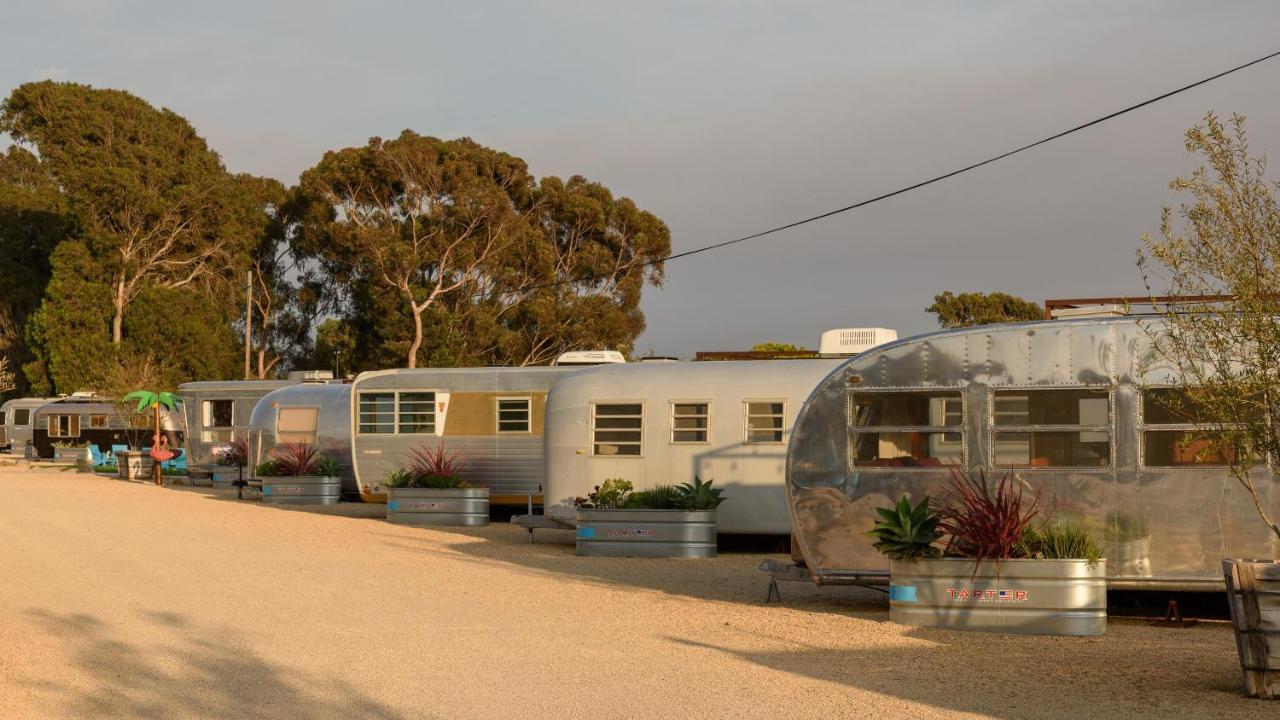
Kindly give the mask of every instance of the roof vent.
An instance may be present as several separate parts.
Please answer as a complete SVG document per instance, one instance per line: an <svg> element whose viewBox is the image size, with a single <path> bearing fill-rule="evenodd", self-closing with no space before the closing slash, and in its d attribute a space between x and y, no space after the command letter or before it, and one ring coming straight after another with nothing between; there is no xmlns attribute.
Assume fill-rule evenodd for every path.
<svg viewBox="0 0 1280 720"><path fill-rule="evenodd" d="M596 351L574 351L563 353L551 364L557 366L587 366L592 365L626 363L625 359L619 351L600 350Z"/></svg>
<svg viewBox="0 0 1280 720"><path fill-rule="evenodd" d="M821 336L819 348L820 355L827 356L846 356L859 354L877 346L896 340L898 335L895 330L883 328L843 328L826 331Z"/></svg>

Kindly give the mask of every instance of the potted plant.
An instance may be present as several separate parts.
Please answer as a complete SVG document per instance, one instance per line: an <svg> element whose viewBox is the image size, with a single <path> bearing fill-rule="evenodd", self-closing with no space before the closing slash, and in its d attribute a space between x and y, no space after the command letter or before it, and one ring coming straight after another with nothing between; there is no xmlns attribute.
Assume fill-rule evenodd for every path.
<svg viewBox="0 0 1280 720"><path fill-rule="evenodd" d="M941 503L935 510L928 496L915 506L904 496L895 507L878 509L879 521L868 534L876 540L874 547L890 558L890 620L925 627L1061 635L1102 635L1106 628L1106 567L1101 546L1086 527L1069 523L1033 523L1039 514L1035 498L1025 502L1021 486L1009 473L993 484L984 477L953 470Z"/></svg>
<svg viewBox="0 0 1280 720"><path fill-rule="evenodd" d="M421 446L411 451L409 467L391 471L385 478L383 483L388 493L386 517L389 522L414 525L475 527L489 525L489 488L472 487L460 477L466 463L463 458L446 450L442 445L438 444L432 448Z"/></svg>
<svg viewBox="0 0 1280 720"><path fill-rule="evenodd" d="M713 557L717 555L716 508L725 501L722 489L713 487L713 481L704 482L695 476L694 482L676 486L662 485L635 492L630 482L620 478L609 479L594 488L587 498L576 498L576 554L584 556L677 557Z"/></svg>
<svg viewBox="0 0 1280 720"><path fill-rule="evenodd" d="M291 443L274 448L269 459L258 466L257 471L260 480L263 501L272 504L295 504L326 505L337 504L341 495L341 469L337 461L320 453L308 443Z"/></svg>
<svg viewBox="0 0 1280 720"><path fill-rule="evenodd" d="M92 455L87 442L79 443L61 441L52 443L54 451L54 462L72 463L78 465L92 465Z"/></svg>
<svg viewBox="0 0 1280 720"><path fill-rule="evenodd" d="M215 487L233 487L237 489L238 497L242 498L243 490L248 484L244 471L249 459L249 450L247 442L243 439L236 439L215 451L215 457L218 468L211 473L211 484Z"/></svg>

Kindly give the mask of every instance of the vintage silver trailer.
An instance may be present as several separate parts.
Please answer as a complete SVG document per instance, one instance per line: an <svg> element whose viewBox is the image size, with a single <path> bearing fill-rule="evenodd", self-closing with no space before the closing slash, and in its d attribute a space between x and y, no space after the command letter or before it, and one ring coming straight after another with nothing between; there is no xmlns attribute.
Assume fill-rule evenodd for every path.
<svg viewBox="0 0 1280 720"><path fill-rule="evenodd" d="M250 469L267 459L274 448L289 443L305 443L337 461L342 466L342 492L352 494L358 493L352 468L351 453L351 384L339 381L301 383L276 389L263 396L254 407L249 424Z"/></svg>
<svg viewBox="0 0 1280 720"><path fill-rule="evenodd" d="M12 453L22 453L33 438L32 414L37 409L55 398L16 398L4 402L0 407L0 450Z"/></svg>
<svg viewBox="0 0 1280 720"><path fill-rule="evenodd" d="M691 483L696 475L725 489L726 502L718 512L718 532L733 534L789 534L784 485L787 439L800 406L819 381L842 363L842 359L641 363L603 366L574 373L553 385L547 401L547 464L544 511L548 518L566 524L574 523L574 497L584 497L607 478L623 478L640 490L650 485Z"/></svg>
<svg viewBox="0 0 1280 720"><path fill-rule="evenodd" d="M261 398L276 389L298 384L300 380L281 380L195 381L181 384L178 388L187 427L190 431L186 440L188 467L193 470L208 470L217 466L217 451L224 449L235 439L248 440L253 410Z"/></svg>
<svg viewBox="0 0 1280 720"><path fill-rule="evenodd" d="M386 502L383 481L388 472L406 466L412 449L443 447L465 458L464 480L491 490L491 504L527 504L532 493L538 503L545 476L543 441L544 409L548 390L562 377L581 368L567 367L518 367L394 369L361 373L352 384L350 432L354 473L362 499L372 502Z"/></svg>
<svg viewBox="0 0 1280 720"><path fill-rule="evenodd" d="M134 448L151 447L153 440L153 416L149 413L135 413L125 405L118 405L106 398L75 395L58 399L39 406L32 414L32 441L38 456L45 459L54 457L54 444L84 445L93 444L102 452L110 451L114 445L127 445ZM161 430L172 448L182 447L183 433L180 416L161 408Z"/></svg>
<svg viewBox="0 0 1280 720"><path fill-rule="evenodd" d="M787 455L787 502L793 530L810 576L818 582L866 582L886 579L888 565L864 534L875 523L875 508L892 504L904 493L916 499L940 489L953 465L996 476L1011 471L1050 516L1077 518L1093 526L1106 541L1109 586L1145 589L1221 589L1220 559L1227 557L1277 557L1280 545L1259 520L1249 496L1204 447L1205 426L1187 424L1168 410L1176 376L1153 356L1147 328L1131 317L985 326L916 336L871 350L846 361L819 384L800 411ZM1280 511L1277 476L1263 465L1256 478L1263 503L1274 514Z"/></svg>

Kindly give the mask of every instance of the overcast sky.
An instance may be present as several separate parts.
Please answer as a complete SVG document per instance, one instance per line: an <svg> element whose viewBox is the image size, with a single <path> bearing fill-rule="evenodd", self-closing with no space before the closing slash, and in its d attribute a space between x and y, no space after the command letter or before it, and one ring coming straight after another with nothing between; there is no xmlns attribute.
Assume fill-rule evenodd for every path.
<svg viewBox="0 0 1280 720"><path fill-rule="evenodd" d="M1280 2L1118 2L865 3L750 0L434 2L99 2L43 0L8 7L0 27L0 89L45 77L124 89L188 117L232 169L293 181L325 151L408 129L445 137L467 136L524 158L537 176L583 174L631 198L669 223L675 252L727 239L844 205L984 158L1279 49ZM823 328L884 325L908 336L934 326L924 309L939 290L1008 291L1032 299L1140 292L1133 255L1143 233L1155 231L1171 178L1194 167L1181 135L1209 110L1248 115L1254 152L1280 154L1280 60L1275 60L1052 144L917 192L803 228L669 264L664 288L645 291L648 327L636 350L686 356L699 349L741 349L764 339L814 346Z"/></svg>

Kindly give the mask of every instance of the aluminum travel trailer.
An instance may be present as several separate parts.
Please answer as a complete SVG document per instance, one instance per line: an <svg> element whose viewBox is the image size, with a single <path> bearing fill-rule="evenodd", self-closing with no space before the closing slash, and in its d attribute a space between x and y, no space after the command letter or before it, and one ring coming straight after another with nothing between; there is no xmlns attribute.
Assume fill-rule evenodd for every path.
<svg viewBox="0 0 1280 720"><path fill-rule="evenodd" d="M276 389L298 384L302 379L291 378L283 380L199 381L180 384L177 392L181 398L186 427L191 431L187 439L188 467L194 470L209 470L217 465L216 450L227 447L234 439L248 439L252 414L259 399Z"/></svg>
<svg viewBox="0 0 1280 720"><path fill-rule="evenodd" d="M492 504L526 504L529 493L538 494L544 483L543 420L547 391L563 376L583 369L572 367L512 367L425 369L398 369L360 373L351 386L352 420L350 429L355 477L363 500L374 502L386 502L382 480L388 472L406 465L413 448L442 445L466 458L463 478L474 485L490 488Z"/></svg>
<svg viewBox="0 0 1280 720"><path fill-rule="evenodd" d="M1259 521L1250 497L1196 439L1205 429L1186 424L1169 412L1174 370L1155 361L1148 330L1129 317L986 326L924 335L886 345L850 359L820 383L800 411L788 451L787 490L793 529L810 575L819 582L884 580L888 565L864 534L875 523L875 508L892 504L904 493L916 499L940 489L952 464L997 477L1011 471L1049 516L1077 519L1093 526L1106 543L1109 586L1142 589L1221 589L1221 558L1275 557L1280 551L1275 538ZM1278 478L1262 463L1257 486L1265 507L1273 514L1280 512Z"/></svg>
<svg viewBox="0 0 1280 720"><path fill-rule="evenodd" d="M726 503L718 509L718 532L734 534L786 534L790 532L784 488L786 441L800 405L818 383L844 360L806 360L652 363L606 366L583 370L561 379L551 390L547 403L547 482L544 494L547 517L571 525L574 520L574 501L608 478L623 478L639 489L652 485L692 482L695 475L725 489Z"/></svg>
<svg viewBox="0 0 1280 720"><path fill-rule="evenodd" d="M331 381L327 382L308 382L279 388L265 395L256 403L249 425L250 468L268 458L273 448L283 444L303 442L314 446L321 452L339 462L343 471L343 493L358 493L351 465L351 384Z"/></svg>
<svg viewBox="0 0 1280 720"><path fill-rule="evenodd" d="M32 428L32 415L36 409L52 401L54 398L16 398L4 402L0 407L0 449L13 453L22 453L26 445L33 439Z"/></svg>
<svg viewBox="0 0 1280 720"><path fill-rule="evenodd" d="M125 444L140 447L152 446L153 422L151 414L124 413L108 399L95 397L70 396L43 404L33 412L32 440L38 456L45 459L54 457L53 443L94 444L102 451L109 451L113 445ZM161 429L172 448L181 447L183 438L180 419L176 413L161 409Z"/></svg>

